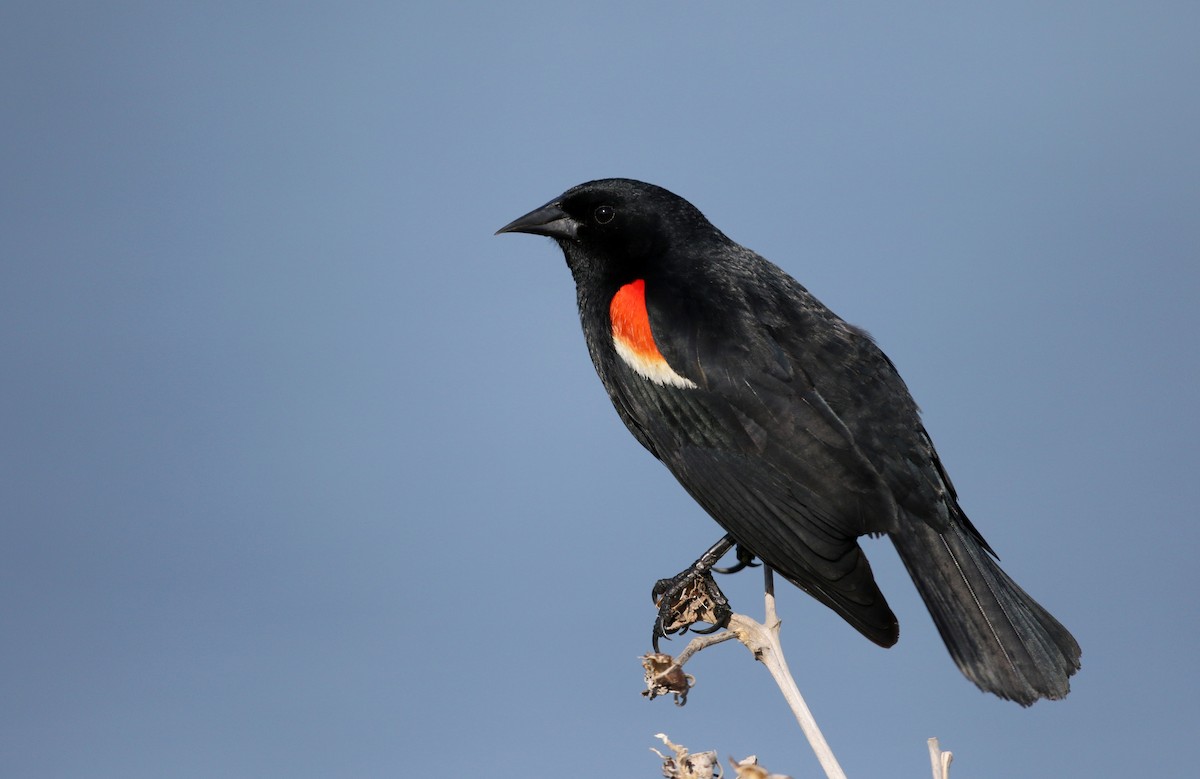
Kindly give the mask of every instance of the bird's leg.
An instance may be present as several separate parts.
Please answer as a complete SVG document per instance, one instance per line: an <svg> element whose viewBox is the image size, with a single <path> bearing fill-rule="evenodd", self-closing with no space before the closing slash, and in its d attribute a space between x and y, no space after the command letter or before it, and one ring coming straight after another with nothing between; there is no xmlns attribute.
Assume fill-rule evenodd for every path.
<svg viewBox="0 0 1200 779"><path fill-rule="evenodd" d="M731 574L736 573L748 567L758 567L762 564L755 561L755 554L740 544L738 544L736 550L736 564L726 567L712 567L714 572L722 574Z"/></svg>
<svg viewBox="0 0 1200 779"><path fill-rule="evenodd" d="M714 632L727 624L732 612L727 599L712 579L711 572L715 565L736 543L732 536L727 534L709 549L687 569L670 578L659 580L652 589L652 596L659 609L652 633L652 642L655 652L659 653L658 644L659 638L687 631L696 622L710 622L711 627L693 631L701 634Z"/></svg>

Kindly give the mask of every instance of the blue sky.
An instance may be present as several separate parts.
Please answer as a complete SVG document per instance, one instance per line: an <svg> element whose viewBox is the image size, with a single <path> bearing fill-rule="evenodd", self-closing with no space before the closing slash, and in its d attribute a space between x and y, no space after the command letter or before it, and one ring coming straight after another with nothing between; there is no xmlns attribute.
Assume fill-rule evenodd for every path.
<svg viewBox="0 0 1200 779"><path fill-rule="evenodd" d="M733 643L708 650L688 665L699 681L686 708L639 697L653 580L681 569L720 532L621 427L588 363L561 254L545 239L491 235L501 225L584 179L624 175L664 185L694 202L726 233L782 265L845 318L870 330L903 372L970 514L1016 578L1076 633L1085 655L1069 699L1025 709L979 694L955 669L889 544L866 546L903 629L899 646L881 651L799 591L780 588L785 648L799 684L849 776L928 775L924 739L936 735L970 777L1183 775L1194 768L1200 633L1196 460L1200 253L1200 11L1194 3L814 4L640 2L596 4L8 3L0 13L0 431L0 626L0 766L17 777L519 775L657 776L655 732L699 750L758 755L772 771L812 776L817 766L765 672ZM722 580L738 611L761 614L757 575Z"/></svg>

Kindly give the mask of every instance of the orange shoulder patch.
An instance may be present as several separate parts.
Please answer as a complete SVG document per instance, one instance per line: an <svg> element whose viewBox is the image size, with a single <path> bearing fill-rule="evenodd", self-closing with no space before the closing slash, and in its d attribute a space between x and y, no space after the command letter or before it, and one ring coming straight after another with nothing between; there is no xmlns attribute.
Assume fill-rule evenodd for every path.
<svg viewBox="0 0 1200 779"><path fill-rule="evenodd" d="M696 384L672 369L657 347L651 329L645 301L645 280L638 279L619 288L610 304L610 316L614 346L619 356L639 375L658 384L687 388L696 388Z"/></svg>
<svg viewBox="0 0 1200 779"><path fill-rule="evenodd" d="M613 338L646 359L664 360L655 343L651 329L645 302L645 282L641 278L621 287L614 296L610 305Z"/></svg>

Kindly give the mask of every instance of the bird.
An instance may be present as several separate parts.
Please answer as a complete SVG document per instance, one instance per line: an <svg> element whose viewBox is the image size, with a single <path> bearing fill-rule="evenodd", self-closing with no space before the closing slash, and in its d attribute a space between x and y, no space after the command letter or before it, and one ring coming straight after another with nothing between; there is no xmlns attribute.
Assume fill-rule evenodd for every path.
<svg viewBox="0 0 1200 779"><path fill-rule="evenodd" d="M740 566L755 558L829 608L876 645L891 647L899 639L899 623L875 580L858 538L866 535L890 538L958 668L980 689L1023 706L1068 695L1070 678L1080 667L1081 649L1071 633L999 568L998 557L966 515L908 389L895 366L866 331L843 320L780 267L726 236L687 200L657 185L612 177L580 184L496 231L549 236L560 247L575 284L580 321L590 358L622 422L727 534L688 571L655 587L655 597L706 571L736 544ZM654 638L666 632L661 611Z"/></svg>

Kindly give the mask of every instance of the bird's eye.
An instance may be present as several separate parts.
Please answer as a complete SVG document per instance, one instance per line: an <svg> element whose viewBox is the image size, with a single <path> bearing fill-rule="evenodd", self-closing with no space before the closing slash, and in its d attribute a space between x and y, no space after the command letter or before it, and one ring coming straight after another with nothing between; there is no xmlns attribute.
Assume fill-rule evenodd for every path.
<svg viewBox="0 0 1200 779"><path fill-rule="evenodd" d="M612 206L605 205L597 207L594 213L594 218L597 223L602 225L607 224L612 221L615 216L615 210Z"/></svg>

